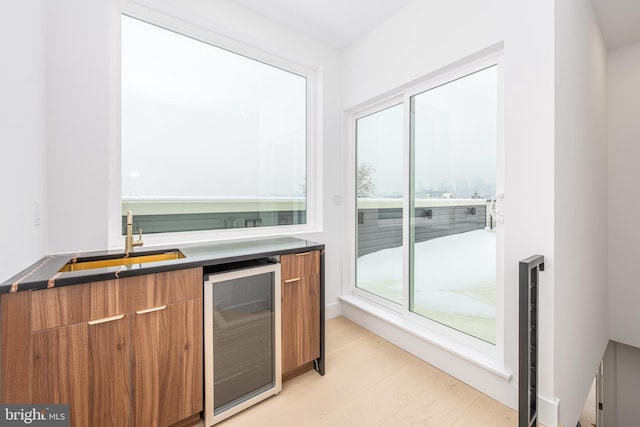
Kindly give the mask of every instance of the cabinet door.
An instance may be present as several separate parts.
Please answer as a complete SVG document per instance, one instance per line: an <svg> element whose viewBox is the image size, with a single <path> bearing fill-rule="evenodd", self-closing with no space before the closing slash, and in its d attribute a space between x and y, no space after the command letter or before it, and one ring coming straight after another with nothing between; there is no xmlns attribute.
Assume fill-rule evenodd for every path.
<svg viewBox="0 0 640 427"><path fill-rule="evenodd" d="M31 402L32 370L32 360L31 331L32 327L31 308L31 292L26 291L11 293L0 294L0 317L1 321L0 328L0 402L4 404L18 404Z"/></svg>
<svg viewBox="0 0 640 427"><path fill-rule="evenodd" d="M282 280L286 280L298 277L311 275L312 274L319 274L320 268L320 251L311 251L309 252L285 255L281 256L281 272Z"/></svg>
<svg viewBox="0 0 640 427"><path fill-rule="evenodd" d="M167 426L186 418L202 410L202 299L198 298L182 302L139 311L132 315L132 356L133 418L135 426Z"/></svg>
<svg viewBox="0 0 640 427"><path fill-rule="evenodd" d="M39 331L32 334L32 393L33 403L51 403L70 404L70 426L129 426L130 410L130 380L129 369L130 363L129 332L130 320L128 315L120 315L115 317Z"/></svg>
<svg viewBox="0 0 640 427"><path fill-rule="evenodd" d="M308 363L320 356L320 333L319 274L311 274L282 280L282 352L283 374Z"/></svg>

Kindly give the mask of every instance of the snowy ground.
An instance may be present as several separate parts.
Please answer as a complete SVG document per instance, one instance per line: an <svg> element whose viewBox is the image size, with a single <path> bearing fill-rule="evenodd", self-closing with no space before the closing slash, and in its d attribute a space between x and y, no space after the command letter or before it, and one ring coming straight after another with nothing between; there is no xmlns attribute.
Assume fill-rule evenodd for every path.
<svg viewBox="0 0 640 427"><path fill-rule="evenodd" d="M415 276L413 311L439 322L487 341L495 343L495 331L496 303L495 294L496 272L496 253L495 232L475 229L475 231L447 236L416 244L415 257ZM357 281L359 287L396 302L402 302L402 247L380 250L358 258Z"/></svg>

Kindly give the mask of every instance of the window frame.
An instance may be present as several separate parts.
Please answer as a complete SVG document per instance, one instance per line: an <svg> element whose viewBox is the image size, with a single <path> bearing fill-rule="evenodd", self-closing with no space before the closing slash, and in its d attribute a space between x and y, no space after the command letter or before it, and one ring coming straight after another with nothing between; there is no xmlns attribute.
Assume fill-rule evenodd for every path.
<svg viewBox="0 0 640 427"><path fill-rule="evenodd" d="M453 342L457 353L468 354L468 359L484 364L478 355L489 358L503 364L506 359L505 338L505 297L504 272L506 267L504 261L504 224L500 224L496 239L496 341L495 345L467 334L411 311L409 305L410 249L411 197L410 190L411 170L411 118L410 105L411 97L469 75L486 68L496 65L498 78L497 87L498 107L496 127L497 131L496 152L496 193L504 193L504 106L503 87L504 75L503 54L501 50L463 61L434 72L371 101L360 105L347 112L349 141L347 190L345 194L350 194L348 206L349 230L345 244L347 245L348 271L344 273L348 278L343 289L343 295L350 295L362 302L382 309L388 313L382 319L396 324L408 322L416 330L423 330L425 334L415 333L424 339L449 349ZM403 301L401 305L357 287L356 278L357 254L357 207L356 182L357 165L356 120L375 113L403 102L404 109L403 226Z"/></svg>
<svg viewBox="0 0 640 427"><path fill-rule="evenodd" d="M111 96L109 108L110 116L108 244L109 249L123 248L122 221L121 124L121 16L125 15L177 33L285 71L305 77L306 83L306 223L289 225L156 233L143 235L145 246L149 246L235 239L280 235L291 235L322 231L322 175L321 142L318 123L320 119L317 112L322 110L318 107L319 80L317 76L317 70L256 46L214 24L184 13L178 13L159 4L148 7L128 0L119 0L111 3L110 18Z"/></svg>

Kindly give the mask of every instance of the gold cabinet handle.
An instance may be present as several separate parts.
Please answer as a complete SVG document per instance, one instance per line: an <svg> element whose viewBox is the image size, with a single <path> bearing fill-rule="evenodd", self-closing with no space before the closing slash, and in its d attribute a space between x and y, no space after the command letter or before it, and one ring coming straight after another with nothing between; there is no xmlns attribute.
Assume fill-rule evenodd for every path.
<svg viewBox="0 0 640 427"><path fill-rule="evenodd" d="M143 314L158 311L164 310L167 306L165 305L161 306L159 306L148 309L147 309L136 311L136 314Z"/></svg>
<svg viewBox="0 0 640 427"><path fill-rule="evenodd" d="M124 316L124 314L119 314L121 315L117 315L103 318L90 321L86 322L90 325L94 325L98 324L105 323L122 319Z"/></svg>
<svg viewBox="0 0 640 427"><path fill-rule="evenodd" d="M287 283L290 283L300 281L301 277L297 277L297 278L288 279L283 282Z"/></svg>
<svg viewBox="0 0 640 427"><path fill-rule="evenodd" d="M304 256L309 255L313 252L310 251L309 252L297 253L295 255L296 257L300 256Z"/></svg>

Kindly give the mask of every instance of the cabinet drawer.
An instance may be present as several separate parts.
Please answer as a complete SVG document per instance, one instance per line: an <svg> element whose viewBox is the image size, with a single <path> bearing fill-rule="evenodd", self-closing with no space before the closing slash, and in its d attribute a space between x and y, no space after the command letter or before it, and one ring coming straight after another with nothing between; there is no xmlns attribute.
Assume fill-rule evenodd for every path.
<svg viewBox="0 0 640 427"><path fill-rule="evenodd" d="M202 297L203 287L201 267L185 270L178 270L155 274L127 278L123 284L123 291L124 299L123 303L125 312L130 312L147 309L155 307ZM106 313L104 315L111 315Z"/></svg>
<svg viewBox="0 0 640 427"><path fill-rule="evenodd" d="M42 290L32 291L32 332L103 318L130 312L147 309L176 302L202 297L202 268L194 268L132 277Z"/></svg>
<svg viewBox="0 0 640 427"><path fill-rule="evenodd" d="M320 268L320 251L312 251L308 252L285 255L281 256L281 277L283 281L308 276L314 274L319 274Z"/></svg>
<svg viewBox="0 0 640 427"><path fill-rule="evenodd" d="M89 284L74 285L43 290L32 291L31 296L31 314L32 332L83 322L91 319L90 301L91 299L91 284Z"/></svg>

